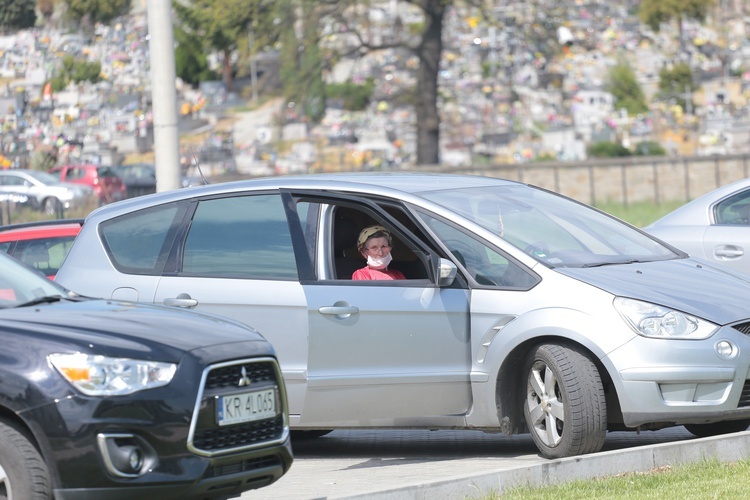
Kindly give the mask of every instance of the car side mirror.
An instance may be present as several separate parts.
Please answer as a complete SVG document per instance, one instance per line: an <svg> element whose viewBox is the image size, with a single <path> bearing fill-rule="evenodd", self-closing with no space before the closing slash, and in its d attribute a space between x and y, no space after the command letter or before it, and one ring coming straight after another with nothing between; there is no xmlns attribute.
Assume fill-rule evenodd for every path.
<svg viewBox="0 0 750 500"><path fill-rule="evenodd" d="M457 266L452 261L443 258L439 258L436 266L435 275L437 278L437 283L439 287L448 287L452 284L457 274Z"/></svg>

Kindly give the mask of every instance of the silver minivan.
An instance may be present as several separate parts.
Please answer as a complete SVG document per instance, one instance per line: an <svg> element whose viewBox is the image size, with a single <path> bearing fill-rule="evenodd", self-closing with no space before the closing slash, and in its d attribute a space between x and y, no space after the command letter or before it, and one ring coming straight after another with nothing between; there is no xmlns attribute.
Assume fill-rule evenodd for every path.
<svg viewBox="0 0 750 500"><path fill-rule="evenodd" d="M287 387L292 428L316 436L338 428L384 428L473 429L510 434L530 432L542 455L553 458L600 451L608 430L653 430L681 424L698 437L745 430L750 423L750 283L747 279L698 260L613 217L560 195L522 183L477 176L407 173L370 173L276 177L189 188L126 200L97 209L86 220L56 279L79 294L168 305L228 316L256 327L276 348ZM392 235L391 265L407 279L363 281L351 279L353 271L366 265L356 246L361 228L381 224Z"/></svg>

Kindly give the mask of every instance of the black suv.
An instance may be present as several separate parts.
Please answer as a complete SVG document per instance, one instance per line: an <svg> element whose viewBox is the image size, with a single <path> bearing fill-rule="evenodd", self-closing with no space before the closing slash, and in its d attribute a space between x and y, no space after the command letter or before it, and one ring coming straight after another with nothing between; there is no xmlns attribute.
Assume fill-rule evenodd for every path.
<svg viewBox="0 0 750 500"><path fill-rule="evenodd" d="M63 288L5 254L0 254L0 491L0 498L25 499L196 498L228 498L275 482L291 467L292 459L285 388L273 348L256 330L222 318L163 307L83 298Z"/></svg>

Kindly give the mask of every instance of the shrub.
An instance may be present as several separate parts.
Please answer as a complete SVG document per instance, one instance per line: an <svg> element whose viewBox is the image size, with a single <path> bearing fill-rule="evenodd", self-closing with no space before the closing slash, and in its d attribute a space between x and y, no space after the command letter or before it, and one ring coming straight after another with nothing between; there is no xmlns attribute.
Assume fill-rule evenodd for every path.
<svg viewBox="0 0 750 500"><path fill-rule="evenodd" d="M630 150L618 143L602 141L590 145L587 149L588 156L598 158L624 157L632 154Z"/></svg>
<svg viewBox="0 0 750 500"><path fill-rule="evenodd" d="M346 82L338 84L330 84L326 86L326 94L328 99L337 99L342 101L344 108L350 111L360 111L365 109L370 102L374 89L374 79L370 78L363 84L356 84L352 82Z"/></svg>

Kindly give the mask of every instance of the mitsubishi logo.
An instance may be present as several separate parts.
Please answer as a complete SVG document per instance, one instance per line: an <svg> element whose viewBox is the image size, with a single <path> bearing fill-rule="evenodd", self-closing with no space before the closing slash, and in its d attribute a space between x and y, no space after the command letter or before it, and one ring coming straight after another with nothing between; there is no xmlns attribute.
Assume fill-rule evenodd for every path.
<svg viewBox="0 0 750 500"><path fill-rule="evenodd" d="M238 382L238 386L240 387L244 386L248 386L251 384L251 380L248 376L246 370L247 369L243 366L241 370L241 377Z"/></svg>

